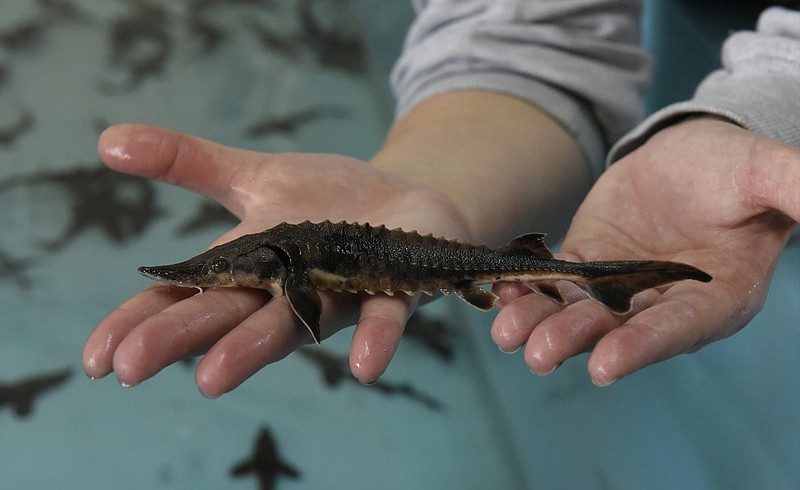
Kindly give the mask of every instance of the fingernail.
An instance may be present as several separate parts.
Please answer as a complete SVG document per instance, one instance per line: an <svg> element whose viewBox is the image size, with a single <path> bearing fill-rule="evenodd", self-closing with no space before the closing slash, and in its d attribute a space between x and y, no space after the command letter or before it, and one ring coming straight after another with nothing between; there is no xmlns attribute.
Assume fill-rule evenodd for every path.
<svg viewBox="0 0 800 490"><path fill-rule="evenodd" d="M373 379L375 380L365 381L361 379L357 378L356 378L359 382L361 384L366 386L370 386L375 384L378 382L379 378Z"/></svg>
<svg viewBox="0 0 800 490"><path fill-rule="evenodd" d="M220 398L221 394L213 395L208 394L204 392L200 389L198 389L198 390L203 397L210 400L214 400Z"/></svg>
<svg viewBox="0 0 800 490"><path fill-rule="evenodd" d="M602 382L592 378L592 383L596 386L601 387L605 387L609 386L617 381L619 378L603 381Z"/></svg>
<svg viewBox="0 0 800 490"><path fill-rule="evenodd" d="M562 362L559 362L554 365L549 371L543 372L538 372L532 368L530 370L532 373L538 376L546 376L552 373L561 366Z"/></svg>
<svg viewBox="0 0 800 490"><path fill-rule="evenodd" d="M518 346L515 348L508 350L503 349L502 347L498 345L498 349L504 354L506 354L510 355L515 353L519 351L521 347L522 346Z"/></svg>

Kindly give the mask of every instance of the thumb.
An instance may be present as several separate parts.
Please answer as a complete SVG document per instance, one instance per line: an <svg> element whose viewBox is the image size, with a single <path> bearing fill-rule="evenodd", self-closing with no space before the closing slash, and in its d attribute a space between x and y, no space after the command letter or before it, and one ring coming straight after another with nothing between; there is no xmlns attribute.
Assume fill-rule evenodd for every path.
<svg viewBox="0 0 800 490"><path fill-rule="evenodd" d="M774 140L762 139L757 142L750 155L744 181L747 191L757 204L765 208L776 210L786 215L796 222L800 222L800 150Z"/></svg>
<svg viewBox="0 0 800 490"><path fill-rule="evenodd" d="M98 142L98 153L101 159L108 167L121 172L159 180L182 187L218 201L237 214L241 209L234 192L242 178L242 170L250 167L242 157L250 152L234 149L197 137L159 127L135 124L113 125L102 133Z"/></svg>

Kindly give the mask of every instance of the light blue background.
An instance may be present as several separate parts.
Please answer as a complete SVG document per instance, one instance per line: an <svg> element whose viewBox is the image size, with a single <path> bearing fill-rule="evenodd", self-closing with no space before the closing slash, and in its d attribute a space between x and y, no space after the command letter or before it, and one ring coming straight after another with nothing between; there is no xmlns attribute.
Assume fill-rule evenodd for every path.
<svg viewBox="0 0 800 490"><path fill-rule="evenodd" d="M0 384L70 365L76 372L69 382L37 399L31 418L15 419L7 407L0 408L0 487L18 489L67 488L257 488L255 479L230 480L228 470L248 454L259 426L270 426L284 458L303 472L300 480L280 479L278 489L406 489L571 488L594 489L796 489L800 482L800 245L796 239L782 256L764 311L742 332L692 355L671 359L601 390L588 381L585 355L571 360L546 379L530 375L520 355L501 355L488 336L491 317L448 298L425 308L457 329L454 364L444 364L413 342L405 341L385 377L435 395L447 408L439 414L405 398L386 397L351 384L330 391L315 368L295 355L262 371L237 390L217 400L206 400L196 392L191 369L178 364L135 389L122 389L113 378L93 382L81 377L79 361L83 342L95 324L123 300L150 283L134 273L138 264L177 260L204 248L224 227L179 239L173 229L193 213L197 196L159 184L159 201L169 212L142 236L115 246L97 231L84 233L55 255L42 253L35 246L41 238L54 236L69 216L67 197L55 187L0 193L0 248L35 259L28 290L7 278L0 279ZM182 44L162 77L145 81L139 90L123 96L99 95L95 86L106 70L106 34L101 25L124 12L124 2L75 1L99 20L94 24L57 23L33 49L12 53L0 47L0 63L11 67L10 81L0 91L0 128L28 108L36 114L36 129L0 151L0 178L94 164L95 120L149 122L189 132L231 145L263 151L330 151L366 158L378 148L393 113L386 78L412 14L406 2L343 1L368 43L369 71L358 77L322 68L310 60L289 60L264 54L240 26L247 7L232 8L217 19L236 34L209 58L197 59ZM649 48L663 54L648 108L684 97L716 60L719 42L730 27L713 12L713 30L705 30L700 18L710 16L686 2L650 2L646 16ZM332 102L349 107L352 117L310 123L294 137L278 136L255 141L242 135L246 124L264 116ZM0 6L0 30L40 15L35 1L4 0ZM350 334L342 332L324 345L337 353L346 352ZM185 1L162 1L180 18Z"/></svg>

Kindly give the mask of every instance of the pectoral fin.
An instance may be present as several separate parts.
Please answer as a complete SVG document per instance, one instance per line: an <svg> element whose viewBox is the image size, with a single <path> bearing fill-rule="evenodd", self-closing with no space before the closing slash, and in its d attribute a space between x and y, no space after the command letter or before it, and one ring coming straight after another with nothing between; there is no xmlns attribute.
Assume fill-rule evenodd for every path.
<svg viewBox="0 0 800 490"><path fill-rule="evenodd" d="M293 311L309 331L314 341L318 344L321 342L321 336L319 323L321 311L321 301L317 290L312 283L306 270L290 269L286 279L284 289L290 305Z"/></svg>
<svg viewBox="0 0 800 490"><path fill-rule="evenodd" d="M498 297L491 292L475 286L456 288L455 293L466 302L479 309L486 311L490 310L493 308Z"/></svg>

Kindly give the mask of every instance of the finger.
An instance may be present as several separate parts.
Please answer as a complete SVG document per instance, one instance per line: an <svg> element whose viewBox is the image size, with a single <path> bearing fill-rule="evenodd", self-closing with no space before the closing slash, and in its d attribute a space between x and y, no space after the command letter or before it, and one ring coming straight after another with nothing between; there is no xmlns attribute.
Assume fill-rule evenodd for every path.
<svg viewBox="0 0 800 490"><path fill-rule="evenodd" d="M274 299L248 317L219 340L198 363L195 376L196 382L201 392L207 397L215 398L234 389L266 365L284 358L298 347L307 341L307 332L294 315L284 295Z"/></svg>
<svg viewBox="0 0 800 490"><path fill-rule="evenodd" d="M381 294L364 298L358 323L352 339L350 353L350 365L352 374L362 383L369 384L376 382L385 371L395 353L400 341L406 323L419 301L419 295L411 296L400 294L393 296Z"/></svg>
<svg viewBox="0 0 800 490"><path fill-rule="evenodd" d="M154 126L132 124L111 126L102 133L98 142L98 153L103 162L118 171L160 180L186 188L221 202L238 214L232 191L245 187L252 179L247 175L251 167L241 158L248 152L233 149L196 137Z"/></svg>
<svg viewBox="0 0 800 490"><path fill-rule="evenodd" d="M517 287L505 287L513 284L508 284L500 288L493 288L494 294L502 293L501 299L505 304L496 315L491 328L491 337L501 351L505 353L515 353L526 342L538 324L549 316L561 310L563 307L551 299L535 293L521 285L514 285L527 289L527 293L512 298L523 291Z"/></svg>
<svg viewBox="0 0 800 490"><path fill-rule="evenodd" d="M100 322L90 335L85 344L82 356L83 367L88 376L95 379L104 377L113 371L113 356L119 345L132 329L149 317L161 311L165 308L197 293L192 289L162 286L158 285L143 291L124 303Z"/></svg>
<svg viewBox="0 0 800 490"><path fill-rule="evenodd" d="M531 293L531 289L519 282L499 282L492 285L492 291L498 298L496 305L497 307L502 308L523 296Z"/></svg>
<svg viewBox="0 0 800 490"><path fill-rule="evenodd" d="M546 318L534 329L527 341L525 351L525 362L535 374L548 374L570 358L593 348L597 340L619 326L628 318L652 304L660 296L657 291L651 290L635 296L631 312L626 315L619 315L612 313L602 305L590 299L583 299L568 306L561 311Z"/></svg>
<svg viewBox="0 0 800 490"><path fill-rule="evenodd" d="M602 335L620 324L621 320L617 318L602 307L590 300L584 300L567 307L563 310L544 319L531 333L526 343L524 355L525 361L531 371L539 375L545 375L552 372L566 360L585 351Z"/></svg>
<svg viewBox="0 0 800 490"><path fill-rule="evenodd" d="M167 366L191 354L203 350L262 306L268 298L268 294L261 290L238 289L212 289L183 300L170 306L146 319L129 332L120 342L113 355L113 368L120 382L127 386L133 386L154 375Z"/></svg>
<svg viewBox="0 0 800 490"><path fill-rule="evenodd" d="M791 218L796 222L800 222L800 162L800 151L790 146L777 143L773 140L758 139L747 163L747 170L741 174L744 176L743 182L739 182L756 201L760 205L766 208L778 210Z"/></svg>
<svg viewBox="0 0 800 490"><path fill-rule="evenodd" d="M215 398L234 389L265 366L284 358L300 346L312 341L309 333L293 312L285 296L275 298L248 317L218 340L208 351L198 364L196 371L196 382L201 392L206 396ZM354 313L360 300L358 295L346 293L334 294L324 293L320 295L322 302L322 315L320 321L324 339L345 326L351 325L355 320Z"/></svg>
<svg viewBox="0 0 800 490"><path fill-rule="evenodd" d="M759 308L734 308L729 310L724 307L725 302L720 300L713 301L710 295L688 288L681 290L674 286L658 303L632 317L624 324L602 338L594 348L589 360L588 369L595 385L606 386L639 369L682 353L692 352L713 341L730 335L744 326Z"/></svg>
<svg viewBox="0 0 800 490"><path fill-rule="evenodd" d="M550 298L532 291L527 285L516 283L497 283L493 289L496 293L502 295L499 300L508 302L506 307L502 307L495 320L491 330L492 337L502 352L513 353L528 341L534 329L546 318L562 310L564 305ZM586 293L575 285L567 282L561 282L558 286L559 292L567 305L586 299ZM548 370L544 372L533 370L544 375L552 370Z"/></svg>

